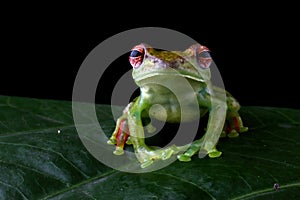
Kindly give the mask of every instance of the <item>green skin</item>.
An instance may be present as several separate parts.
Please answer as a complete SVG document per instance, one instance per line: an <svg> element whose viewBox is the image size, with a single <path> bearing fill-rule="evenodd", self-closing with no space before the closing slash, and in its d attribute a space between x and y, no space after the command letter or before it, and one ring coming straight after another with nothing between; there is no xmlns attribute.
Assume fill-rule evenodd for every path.
<svg viewBox="0 0 300 200"><path fill-rule="evenodd" d="M124 153L123 149L125 144L132 144L134 148L136 156L140 163L142 168L149 166L156 160L165 160L176 154L180 161L190 161L192 156L200 150L212 158L219 157L222 153L216 149L216 144L221 136L236 137L241 133L249 130L243 124L238 112L240 105L230 94L222 89L212 85L210 81L210 71L209 66L212 60L210 56L201 57L203 52L208 52L207 48L198 44L193 45L189 48L182 52L176 51L157 51L146 44L142 44L137 47L142 50L142 62L133 68L133 78L140 89L140 95L124 109L122 116L118 120L115 130L107 144L112 144L116 145L116 149L113 154L120 155ZM154 149L146 145L144 139L143 119L151 117L173 123L179 123L183 121L192 121L204 115L208 110L209 114L208 122L205 135L202 138L184 146L178 146L174 145L164 148ZM193 101L185 100L184 113L186 114L182 118L182 111L177 96L186 97L192 97L186 99L194 99L199 107L198 111L193 108L193 106L189 109L189 104L193 104ZM155 83L163 83L166 82L178 88L177 94L172 93L169 88ZM192 90L188 90L181 87L179 83L181 77L187 80ZM154 132L156 128L149 124L145 127L148 132ZM161 106L152 106L157 104ZM143 113L147 113L146 117ZM201 115L199 116L199 110Z"/></svg>

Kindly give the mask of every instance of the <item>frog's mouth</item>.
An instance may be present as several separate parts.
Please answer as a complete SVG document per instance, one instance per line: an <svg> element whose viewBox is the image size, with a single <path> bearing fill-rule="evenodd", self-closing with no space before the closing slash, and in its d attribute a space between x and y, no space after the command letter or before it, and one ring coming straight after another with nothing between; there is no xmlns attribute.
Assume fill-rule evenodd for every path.
<svg viewBox="0 0 300 200"><path fill-rule="evenodd" d="M157 69L154 71L150 71L141 75L136 75L133 71L133 79L137 82L143 82L143 80L158 76L166 76L166 79L170 79L170 77L175 76L180 76L185 78L190 79L201 82L205 82L205 80L198 76L198 77L191 73L181 70L167 70L165 69L161 70L157 70Z"/></svg>

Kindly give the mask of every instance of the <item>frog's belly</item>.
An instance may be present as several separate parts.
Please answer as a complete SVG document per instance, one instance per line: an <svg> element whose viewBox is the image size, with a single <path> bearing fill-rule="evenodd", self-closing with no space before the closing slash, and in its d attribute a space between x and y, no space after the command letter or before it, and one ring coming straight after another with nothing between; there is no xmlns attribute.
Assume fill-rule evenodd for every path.
<svg viewBox="0 0 300 200"><path fill-rule="evenodd" d="M179 104L166 104L162 105L156 104L151 107L149 111L149 116L161 121L166 121L171 123L186 122L195 120L202 116L206 113L207 109L196 107L189 105L184 105L181 112L181 108Z"/></svg>

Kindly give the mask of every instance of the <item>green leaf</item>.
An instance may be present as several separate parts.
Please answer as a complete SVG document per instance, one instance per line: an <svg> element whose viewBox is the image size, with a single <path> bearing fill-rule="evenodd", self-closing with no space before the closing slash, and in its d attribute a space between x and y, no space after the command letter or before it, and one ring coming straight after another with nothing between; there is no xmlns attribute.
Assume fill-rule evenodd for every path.
<svg viewBox="0 0 300 200"><path fill-rule="evenodd" d="M177 161L165 168L149 173L138 174L121 172L106 166L94 158L81 143L73 122L71 102L0 96L0 199L140 199L278 199L300 199L300 110L295 110L284 108L252 107L242 107L241 114L245 123L250 129L247 133L243 133L237 138L232 139L226 138L220 140L218 147L223 153L220 158L214 159L193 157L192 161L185 163ZM105 105L98 105L97 110L99 120L104 131L109 135L114 129L115 123L110 113L110 107ZM274 190L274 184L279 184L279 190Z"/></svg>

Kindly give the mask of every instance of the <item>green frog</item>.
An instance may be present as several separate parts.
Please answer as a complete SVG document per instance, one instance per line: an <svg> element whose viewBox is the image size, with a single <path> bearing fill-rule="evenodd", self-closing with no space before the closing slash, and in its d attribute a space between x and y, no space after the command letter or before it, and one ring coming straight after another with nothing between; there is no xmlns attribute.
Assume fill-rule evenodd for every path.
<svg viewBox="0 0 300 200"><path fill-rule="evenodd" d="M116 145L115 155L120 155L124 154L124 146L132 144L137 158L143 168L147 167L157 160L165 160L169 158L173 155L177 155L178 160L187 162L190 161L192 156L201 150L203 152L211 158L215 158L221 156L222 152L217 150L216 145L220 137L226 136L231 137L237 137L240 133L249 130L243 124L242 120L238 112L240 108L240 104L230 93L219 87L212 85L210 67L212 63L212 59L208 48L199 44L195 44L183 51L167 51L155 49L146 44L141 44L136 46L132 49L129 57L129 61L133 68L132 76L135 82L140 88L140 95L127 105L122 114L117 121L115 130L107 143ZM194 120L207 114L209 115L205 134L199 139L192 141L188 144L183 146L171 145L167 147L158 149L153 147L148 146L145 142L145 129L150 133L155 131L155 127L150 123L145 127L145 121L150 118L166 121L172 123L179 123ZM187 83L191 89L182 87ZM185 83L181 82L182 78L186 81ZM185 100L178 100L178 95L181 99ZM168 82L168 86L163 84ZM191 105L196 104L197 107Z"/></svg>

